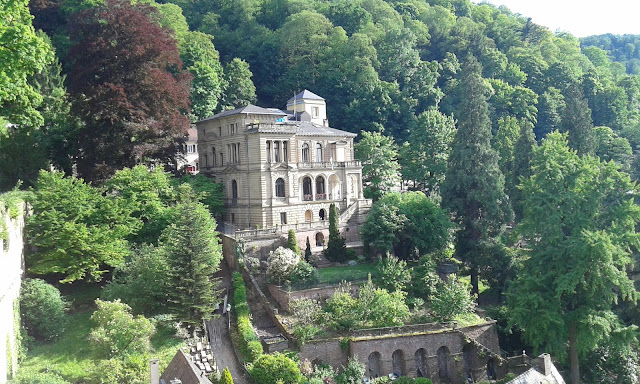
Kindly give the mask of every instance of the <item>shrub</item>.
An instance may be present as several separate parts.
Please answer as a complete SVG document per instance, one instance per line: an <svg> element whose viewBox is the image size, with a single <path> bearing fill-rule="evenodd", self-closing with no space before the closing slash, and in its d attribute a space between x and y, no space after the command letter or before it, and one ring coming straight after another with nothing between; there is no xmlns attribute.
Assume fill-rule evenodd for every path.
<svg viewBox="0 0 640 384"><path fill-rule="evenodd" d="M11 382L14 384L71 384L65 380L60 376L52 372L34 372L22 369L21 369L18 374L16 378Z"/></svg>
<svg viewBox="0 0 640 384"><path fill-rule="evenodd" d="M288 280L298 264L300 260L300 256L288 248L279 247L274 251L270 252L267 262L268 263L267 270L267 275L270 280L280 284L281 283Z"/></svg>
<svg viewBox="0 0 640 384"><path fill-rule="evenodd" d="M411 277L412 269L407 267L406 261L400 260L394 255L387 253L387 257L379 263L378 268L380 278L379 279L381 287L391 291L404 290L411 281Z"/></svg>
<svg viewBox="0 0 640 384"><path fill-rule="evenodd" d="M306 240L306 247L304 255L305 260L308 262L312 261L311 260L312 253L311 248L309 237L307 237Z"/></svg>
<svg viewBox="0 0 640 384"><path fill-rule="evenodd" d="M295 384L299 383L302 377L297 363L285 355L277 352L270 354L263 354L254 364L251 370L251 376L257 384L275 384L281 381L284 384Z"/></svg>
<svg viewBox="0 0 640 384"><path fill-rule="evenodd" d="M247 268L252 274L258 272L260 267L260 261L258 258L252 257L244 257L244 261L245 265Z"/></svg>
<svg viewBox="0 0 640 384"><path fill-rule="evenodd" d="M290 249L300 256L300 252L301 253L298 245L296 235L294 230L292 229L288 230L287 248Z"/></svg>
<svg viewBox="0 0 640 384"><path fill-rule="evenodd" d="M155 327L151 321L142 316L135 316L131 315L131 308L118 300L111 302L97 299L96 304L98 309L92 314L91 319L95 324L89 335L89 340L93 347L109 358L116 357L121 357L139 354L144 354L150 350L150 338L155 332Z"/></svg>
<svg viewBox="0 0 640 384"><path fill-rule="evenodd" d="M125 383L132 384L143 384L148 382L148 355L131 354L120 358L115 358L104 360L100 360L97 364L95 369L92 374L93 378L92 383L99 384Z"/></svg>
<svg viewBox="0 0 640 384"><path fill-rule="evenodd" d="M40 279L27 279L22 282L20 297L20 310L24 327L27 331L28 335L39 340L51 340L60 336L64 331L66 322L65 307L66 305L58 289L51 285Z"/></svg>
<svg viewBox="0 0 640 384"><path fill-rule="evenodd" d="M289 278L291 282L302 285L307 286L313 285L319 282L319 274L317 270L313 266L308 263L304 261L300 261L296 266L292 273L290 274Z"/></svg>
<svg viewBox="0 0 640 384"><path fill-rule="evenodd" d="M365 375L365 364L361 363L356 359L349 359L348 364L341 374L337 376L337 384L361 384L362 380Z"/></svg>
<svg viewBox="0 0 640 384"><path fill-rule="evenodd" d="M430 298L429 309L437 321L445 321L452 320L455 316L471 313L474 308L474 303L473 298L470 293L470 287L457 279L455 275L452 275L448 282L442 282L438 284L436 291Z"/></svg>
<svg viewBox="0 0 640 384"><path fill-rule="evenodd" d="M233 380L229 370L227 366L223 371L221 375L221 377L219 381L219 384L233 384Z"/></svg>
<svg viewBox="0 0 640 384"><path fill-rule="evenodd" d="M346 241L340 234L338 226L339 220L337 209L334 203L331 203L329 211L329 238L325 252L325 257L331 261L343 262L347 259L346 246Z"/></svg>
<svg viewBox="0 0 640 384"><path fill-rule="evenodd" d="M237 326L237 330L240 337L240 344L239 348L241 352L250 363L256 360L263 354L262 345L255 333L249 318L250 312L247 301L246 288L241 274L237 272L233 272L233 279L234 291L233 298L234 308L236 316Z"/></svg>

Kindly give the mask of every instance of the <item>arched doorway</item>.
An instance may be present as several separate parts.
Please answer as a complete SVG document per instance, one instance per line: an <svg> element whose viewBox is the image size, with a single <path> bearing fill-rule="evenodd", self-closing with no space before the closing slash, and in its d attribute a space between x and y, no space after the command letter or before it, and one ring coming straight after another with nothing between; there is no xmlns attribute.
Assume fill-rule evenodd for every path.
<svg viewBox="0 0 640 384"><path fill-rule="evenodd" d="M312 212L311 210L307 210L306 212L305 210L305 221L307 222L311 222L312 220Z"/></svg>
<svg viewBox="0 0 640 384"><path fill-rule="evenodd" d="M472 354L473 348L471 344L466 344L463 348L462 353L463 351L463 365L465 380L470 379L472 379L471 366L472 368Z"/></svg>
<svg viewBox="0 0 640 384"><path fill-rule="evenodd" d="M414 356L415 360L416 372L416 377L429 377L427 359L427 354L425 348L421 348L416 351Z"/></svg>
<svg viewBox="0 0 640 384"><path fill-rule="evenodd" d="M316 242L316 246L320 247L324 245L324 235L322 232L318 232L317 234L316 232L315 238Z"/></svg>
<svg viewBox="0 0 640 384"><path fill-rule="evenodd" d="M319 212L319 216L320 220L324 221L326 218L326 213L325 209L320 209Z"/></svg>
<svg viewBox="0 0 640 384"><path fill-rule="evenodd" d="M441 380L447 382L450 380L450 363L449 361L450 357L450 353L448 347L443 346L438 349L437 353L438 363L438 375Z"/></svg>
<svg viewBox="0 0 640 384"><path fill-rule="evenodd" d="M305 201L309 201L313 200L312 191L312 181L310 177L307 176L303 178L303 200Z"/></svg>
<svg viewBox="0 0 640 384"><path fill-rule="evenodd" d="M338 176L334 174L333 174L329 176L329 199L332 200L338 200L341 198L340 187L340 180Z"/></svg>
<svg viewBox="0 0 640 384"><path fill-rule="evenodd" d="M325 181L324 177L320 176L316 176L316 196L315 200L325 200L326 198Z"/></svg>
<svg viewBox="0 0 640 384"><path fill-rule="evenodd" d="M497 380L496 362L494 358L490 358L487 362L487 368L486 366L487 372L487 376L488 380Z"/></svg>
<svg viewBox="0 0 640 384"><path fill-rule="evenodd" d="M397 350L393 352L392 357L392 363L393 373L398 376L402 376L406 375L406 365L403 351L401 350Z"/></svg>
<svg viewBox="0 0 640 384"><path fill-rule="evenodd" d="M381 373L381 354L378 352L374 352L369 355L368 360L368 376L371 380L372 379L380 377Z"/></svg>

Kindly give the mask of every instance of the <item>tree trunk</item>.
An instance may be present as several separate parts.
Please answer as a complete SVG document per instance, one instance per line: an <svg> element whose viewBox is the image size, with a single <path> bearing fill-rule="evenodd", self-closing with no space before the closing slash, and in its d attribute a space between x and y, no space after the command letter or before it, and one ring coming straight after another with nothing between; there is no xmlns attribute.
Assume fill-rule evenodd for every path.
<svg viewBox="0 0 640 384"><path fill-rule="evenodd" d="M478 267L473 265L470 269L470 279L472 287L471 293L472 295L476 294L475 295L479 294L479 284L478 271Z"/></svg>
<svg viewBox="0 0 640 384"><path fill-rule="evenodd" d="M577 344L576 325L572 323L569 330L569 344L570 364L571 380L571 384L580 384L579 364Z"/></svg>

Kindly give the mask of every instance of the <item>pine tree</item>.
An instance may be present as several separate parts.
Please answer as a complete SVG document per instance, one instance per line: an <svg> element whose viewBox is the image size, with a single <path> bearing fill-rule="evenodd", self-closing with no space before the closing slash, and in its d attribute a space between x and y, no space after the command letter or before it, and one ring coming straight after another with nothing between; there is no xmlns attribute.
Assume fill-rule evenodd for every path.
<svg viewBox="0 0 640 384"><path fill-rule="evenodd" d="M486 261L481 258L485 248L491 241L502 233L504 224L511 220L512 214L507 197L504 192L504 178L498 166L498 155L490 146L491 124L488 113L487 89L481 76L481 66L474 57L470 56L464 64L458 86L454 94L457 98L457 107L454 114L458 122L458 128L450 156L446 176L442 188L443 206L451 210L460 229L457 234L456 256L468 266L471 272L471 280L474 294L478 292L478 273L480 268Z"/></svg>
<svg viewBox="0 0 640 384"><path fill-rule="evenodd" d="M306 242L306 247L304 256L305 260L305 261L309 262L311 260L312 254L310 240L308 236L307 235Z"/></svg>
<svg viewBox="0 0 640 384"><path fill-rule="evenodd" d="M591 111L581 89L576 84L567 90L566 101L566 106L562 118L561 126L562 132L567 132L570 147L576 150L580 156L587 154L593 155L596 147L595 137L591 115Z"/></svg>
<svg viewBox="0 0 640 384"><path fill-rule="evenodd" d="M326 258L331 261L342 261L346 259L346 246L345 239L340 234L338 227L338 216L337 209L334 203L331 203L329 211L329 238L325 255Z"/></svg>
<svg viewBox="0 0 640 384"><path fill-rule="evenodd" d="M195 329L202 324L202 319L210 318L213 312L217 298L217 283L213 278L214 273L218 270L221 259L221 248L217 236L215 220L211 217L207 209L193 198L180 203L176 206L175 222L164 231L161 237L161 243L167 253L168 261L170 267L169 278L169 295L168 299L170 311L191 330Z"/></svg>
<svg viewBox="0 0 640 384"><path fill-rule="evenodd" d="M292 250L297 254L300 255L300 250L297 241L296 235L294 230L290 229L288 232L287 247L288 248Z"/></svg>

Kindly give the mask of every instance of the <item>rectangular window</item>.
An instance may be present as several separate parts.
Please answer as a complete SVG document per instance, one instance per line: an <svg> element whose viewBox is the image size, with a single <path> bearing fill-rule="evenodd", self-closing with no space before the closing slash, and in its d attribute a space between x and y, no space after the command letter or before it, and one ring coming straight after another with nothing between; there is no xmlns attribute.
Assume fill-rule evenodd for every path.
<svg viewBox="0 0 640 384"><path fill-rule="evenodd" d="M234 224L235 224L235 214L233 213L231 213L231 223Z"/></svg>
<svg viewBox="0 0 640 384"><path fill-rule="evenodd" d="M280 162L280 155L279 151L280 149L279 145L279 141L275 141L273 142L274 154L274 161L276 162Z"/></svg>
<svg viewBox="0 0 640 384"><path fill-rule="evenodd" d="M223 153L220 153L220 166L223 166L224 164L224 162Z"/></svg>
<svg viewBox="0 0 640 384"><path fill-rule="evenodd" d="M281 224L287 224L287 216L286 212L281 212L280 215Z"/></svg>
<svg viewBox="0 0 640 384"><path fill-rule="evenodd" d="M223 136L222 135L222 127L220 127L222 126L218 127L219 133L219 137Z"/></svg>
<svg viewBox="0 0 640 384"><path fill-rule="evenodd" d="M319 115L319 107L312 107L312 117L318 117Z"/></svg>
<svg viewBox="0 0 640 384"><path fill-rule="evenodd" d="M270 141L268 141L266 142L266 146L267 162L271 163L271 145Z"/></svg>
<svg viewBox="0 0 640 384"><path fill-rule="evenodd" d="M288 162L288 143L289 142L285 141L283 143L283 160L284 162Z"/></svg>

